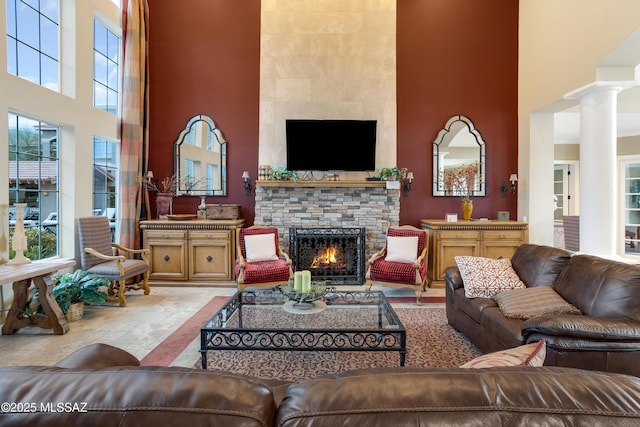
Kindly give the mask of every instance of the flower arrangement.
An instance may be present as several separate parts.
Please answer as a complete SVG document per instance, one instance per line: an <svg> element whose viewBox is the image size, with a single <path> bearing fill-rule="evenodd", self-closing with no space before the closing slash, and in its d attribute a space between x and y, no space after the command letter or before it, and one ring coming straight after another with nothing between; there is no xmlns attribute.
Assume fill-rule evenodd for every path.
<svg viewBox="0 0 640 427"><path fill-rule="evenodd" d="M162 193L175 194L177 188L177 184L175 175L171 175L159 180L149 179L144 182L148 190L157 192Z"/></svg>
<svg viewBox="0 0 640 427"><path fill-rule="evenodd" d="M449 169L445 169L444 174L444 186L446 191L450 191L454 195L458 195L465 199L469 199L475 190L479 164L477 161L469 164L465 164Z"/></svg>

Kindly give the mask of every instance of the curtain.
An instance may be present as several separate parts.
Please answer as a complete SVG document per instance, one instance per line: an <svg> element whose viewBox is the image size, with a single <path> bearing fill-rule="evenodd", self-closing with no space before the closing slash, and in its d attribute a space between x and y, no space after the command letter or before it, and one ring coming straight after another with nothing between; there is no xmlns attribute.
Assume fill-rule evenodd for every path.
<svg viewBox="0 0 640 427"><path fill-rule="evenodd" d="M120 158L119 211L120 224L119 243L128 248L140 248L139 222L143 203L143 171L147 170L148 148L148 49L148 9L147 0L122 0L122 28L123 32L122 43L123 48L122 61L123 75L120 130L121 144Z"/></svg>

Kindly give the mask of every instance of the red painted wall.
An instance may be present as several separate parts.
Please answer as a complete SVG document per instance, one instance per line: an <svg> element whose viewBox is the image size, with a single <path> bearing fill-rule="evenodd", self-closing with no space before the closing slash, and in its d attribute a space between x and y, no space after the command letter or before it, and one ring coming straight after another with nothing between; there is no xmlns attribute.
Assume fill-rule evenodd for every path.
<svg viewBox="0 0 640 427"><path fill-rule="evenodd" d="M460 212L458 198L432 197L432 143L450 116L464 114L472 119L486 142L488 179L486 197L474 199L474 217L495 218L497 210L508 210L515 219L517 205L515 194L501 198L500 183L517 170L517 64L518 0L397 0L397 78L398 166L409 168L415 175L412 192L401 200L401 223L418 225L421 218L443 218L445 212ZM149 0L150 22L150 166L156 177L171 175L173 171L173 143L189 118L196 114L206 114L213 118L228 139L228 197L208 197L207 203L239 203L249 226L254 221L254 198L245 195L241 175L247 169L255 180L258 166L260 40L260 0ZM195 212L200 199L196 197L180 197L174 203L174 213Z"/></svg>
<svg viewBox="0 0 640 427"><path fill-rule="evenodd" d="M458 114L466 115L472 120L486 142L487 164L487 197L473 197L474 207L473 217L495 218L499 210L510 210L510 217L515 220L517 204L515 193L502 198L501 182L517 171L517 86L518 0L397 0L397 88L398 166L405 167L414 172L415 178L410 195L401 199L401 223L418 225L422 218L444 218L445 212L457 212L461 218L460 199L456 197L432 197L432 143L449 118Z"/></svg>
<svg viewBox="0 0 640 427"><path fill-rule="evenodd" d="M149 167L157 178L172 175L174 170L173 143L190 118L197 114L205 114L211 117L227 139L227 165L228 193L227 197L207 197L207 203L226 203L241 204L241 215L252 225L254 214L254 198L246 195L241 177L243 171L248 170L256 179L258 158L260 31L260 0L191 0L185 1L149 0L150 115L149 129L150 145ZM174 213L196 213L200 198L187 196L174 199Z"/></svg>

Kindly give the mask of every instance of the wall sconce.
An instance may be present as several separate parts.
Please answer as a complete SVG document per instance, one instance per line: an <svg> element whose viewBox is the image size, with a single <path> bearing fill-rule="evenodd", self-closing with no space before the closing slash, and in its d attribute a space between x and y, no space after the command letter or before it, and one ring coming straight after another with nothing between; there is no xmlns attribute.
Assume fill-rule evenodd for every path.
<svg viewBox="0 0 640 427"><path fill-rule="evenodd" d="M248 196L251 196L252 190L252 186L250 180L250 175L248 171L243 171L242 176L244 183L245 194Z"/></svg>
<svg viewBox="0 0 640 427"><path fill-rule="evenodd" d="M148 170L145 176L146 184L147 184L147 188L153 188L153 187L154 181L153 183L154 176L153 171L149 170Z"/></svg>
<svg viewBox="0 0 640 427"><path fill-rule="evenodd" d="M502 181L501 192L502 190L502 198L506 197L506 195L507 191L511 191L511 193L515 193L516 191L516 183L518 180L517 173L516 175L515 173L510 175L509 181L511 182L511 186L507 188L507 184L506 181Z"/></svg>
<svg viewBox="0 0 640 427"><path fill-rule="evenodd" d="M404 196L406 197L411 190L411 185L412 181L414 178L413 172L408 172L406 177L403 181L402 191Z"/></svg>

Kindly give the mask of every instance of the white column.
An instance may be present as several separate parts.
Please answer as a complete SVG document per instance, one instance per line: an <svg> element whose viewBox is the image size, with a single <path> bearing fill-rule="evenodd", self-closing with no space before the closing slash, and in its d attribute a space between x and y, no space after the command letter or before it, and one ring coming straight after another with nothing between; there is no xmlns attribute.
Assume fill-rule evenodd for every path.
<svg viewBox="0 0 640 427"><path fill-rule="evenodd" d="M616 254L617 229L617 173L616 158L617 136L617 94L621 88L607 85L594 85L575 94L580 101L581 120L580 149L580 180L579 184L580 198L580 252L603 256L612 256Z"/></svg>

